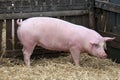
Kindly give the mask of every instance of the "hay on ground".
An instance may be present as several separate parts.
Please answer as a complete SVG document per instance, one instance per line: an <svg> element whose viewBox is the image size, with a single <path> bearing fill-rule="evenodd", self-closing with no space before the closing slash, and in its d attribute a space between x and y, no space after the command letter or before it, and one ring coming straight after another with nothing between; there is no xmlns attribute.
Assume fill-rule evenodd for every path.
<svg viewBox="0 0 120 80"><path fill-rule="evenodd" d="M89 56L86 54L82 54L80 57L80 66L74 66L71 62L71 58L68 56L61 56L54 58L40 58L38 59L32 58L32 65L31 67L27 67L22 64L24 64L22 59L18 58L4 58L0 60L0 80L120 80L120 64L115 63L110 60L106 59L100 59L93 57Z"/></svg>

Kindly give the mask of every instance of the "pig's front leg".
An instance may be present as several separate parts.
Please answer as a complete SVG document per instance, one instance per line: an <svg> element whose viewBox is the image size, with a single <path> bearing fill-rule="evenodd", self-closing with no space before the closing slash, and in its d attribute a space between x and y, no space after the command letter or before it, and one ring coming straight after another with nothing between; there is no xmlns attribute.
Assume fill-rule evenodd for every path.
<svg viewBox="0 0 120 80"><path fill-rule="evenodd" d="M76 66L79 66L79 62L80 54L80 49L79 51L78 47L72 47L71 49L70 47L70 52L72 56L74 62Z"/></svg>

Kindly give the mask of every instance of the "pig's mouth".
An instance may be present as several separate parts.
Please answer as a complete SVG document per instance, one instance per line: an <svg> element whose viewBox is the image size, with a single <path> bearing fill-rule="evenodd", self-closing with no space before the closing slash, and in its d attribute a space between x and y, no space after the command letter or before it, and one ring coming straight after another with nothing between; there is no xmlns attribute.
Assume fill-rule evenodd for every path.
<svg viewBox="0 0 120 80"><path fill-rule="evenodd" d="M100 59L106 59L108 57L100 57Z"/></svg>
<svg viewBox="0 0 120 80"><path fill-rule="evenodd" d="M87 55L92 56L102 59L106 59L107 57L107 55L101 56L97 56L90 54Z"/></svg>

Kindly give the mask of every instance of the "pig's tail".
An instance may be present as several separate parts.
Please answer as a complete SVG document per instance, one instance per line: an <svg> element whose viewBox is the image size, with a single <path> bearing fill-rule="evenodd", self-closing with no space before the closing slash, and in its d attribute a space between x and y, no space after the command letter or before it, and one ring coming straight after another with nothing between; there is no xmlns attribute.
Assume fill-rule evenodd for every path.
<svg viewBox="0 0 120 80"><path fill-rule="evenodd" d="M17 21L16 21L19 26L21 25L22 21L22 19L17 19Z"/></svg>

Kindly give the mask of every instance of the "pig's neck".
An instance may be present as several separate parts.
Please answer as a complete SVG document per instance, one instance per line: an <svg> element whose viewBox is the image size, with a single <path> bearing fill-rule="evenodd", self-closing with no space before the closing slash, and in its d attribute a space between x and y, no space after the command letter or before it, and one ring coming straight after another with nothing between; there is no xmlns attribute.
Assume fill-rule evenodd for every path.
<svg viewBox="0 0 120 80"><path fill-rule="evenodd" d="M88 46L84 46L84 50L82 50L86 53L91 53L91 49L92 49L90 45L86 45Z"/></svg>

